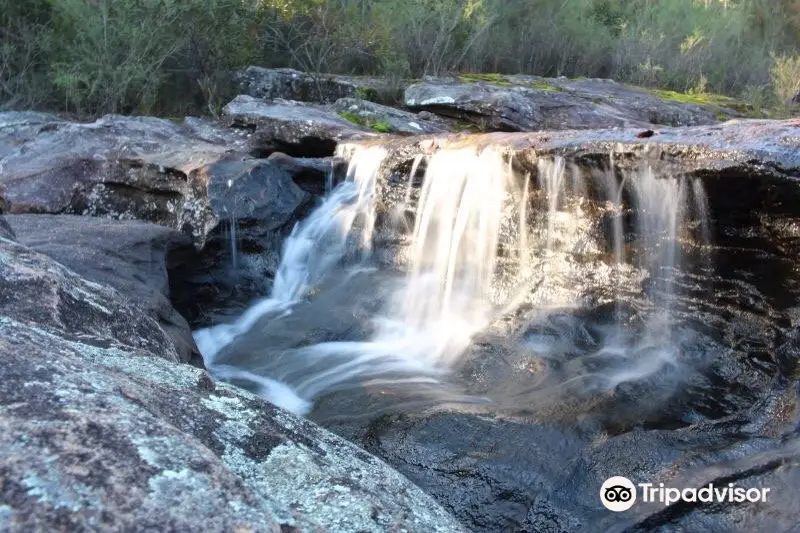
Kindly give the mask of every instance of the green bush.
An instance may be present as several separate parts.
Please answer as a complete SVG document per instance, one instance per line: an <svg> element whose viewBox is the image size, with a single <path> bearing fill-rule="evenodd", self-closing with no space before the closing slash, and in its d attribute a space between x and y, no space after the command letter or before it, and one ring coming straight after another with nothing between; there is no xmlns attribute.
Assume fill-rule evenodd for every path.
<svg viewBox="0 0 800 533"><path fill-rule="evenodd" d="M786 54L773 57L771 70L772 82L776 97L780 103L788 105L791 99L800 93L800 54L791 55Z"/></svg>
<svg viewBox="0 0 800 533"><path fill-rule="evenodd" d="M50 51L53 43L52 34L49 24L50 18L49 4L44 0L30 0L23 2L16 0L0 0L0 110L45 107L56 104L52 100L55 92L48 72Z"/></svg>
<svg viewBox="0 0 800 533"><path fill-rule="evenodd" d="M129 1L101 0L92 3L85 0L61 0L53 3L53 17L56 34L64 46L60 46L54 55L52 70L54 82L63 93L68 110L83 114L149 112L155 105L159 89L165 78L164 64L182 45L174 31L177 16L158 0Z"/></svg>
<svg viewBox="0 0 800 533"><path fill-rule="evenodd" d="M498 73L526 73L544 76L609 77L625 82L684 93L750 95L764 105L764 93L783 99L797 83L797 51L800 44L800 0L296 0L0 0L0 108L35 107L65 110L90 115L111 112L178 114L197 112L215 114L233 93L230 72L245 65L290 66L317 75L328 73L386 76L390 84L375 99L393 104L401 94L402 80L430 75Z"/></svg>

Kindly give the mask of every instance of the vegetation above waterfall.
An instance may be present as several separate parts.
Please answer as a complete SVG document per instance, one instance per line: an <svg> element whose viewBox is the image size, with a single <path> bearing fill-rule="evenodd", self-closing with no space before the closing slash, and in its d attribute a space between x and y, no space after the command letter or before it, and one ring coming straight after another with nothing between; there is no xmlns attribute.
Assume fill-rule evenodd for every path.
<svg viewBox="0 0 800 533"><path fill-rule="evenodd" d="M231 71L244 65L290 66L307 72L386 76L391 82L431 75L497 72L576 77L605 77L698 98L713 92L740 98L757 108L783 104L800 91L800 1L796 0L451 0L11 0L0 0L0 108L41 108L87 115L136 112L176 115L192 112L216 112L232 96Z"/></svg>

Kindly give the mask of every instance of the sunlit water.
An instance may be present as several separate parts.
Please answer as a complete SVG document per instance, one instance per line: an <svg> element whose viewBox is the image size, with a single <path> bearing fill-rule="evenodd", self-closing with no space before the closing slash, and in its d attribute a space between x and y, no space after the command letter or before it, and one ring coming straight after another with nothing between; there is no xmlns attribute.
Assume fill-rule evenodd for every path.
<svg viewBox="0 0 800 533"><path fill-rule="evenodd" d="M645 331L635 335L619 326L611 328L603 343L590 357L603 361L602 370L585 372L586 364L541 387L566 387L575 382L601 390L649 376L676 362L678 348L672 337L671 305L675 294L674 274L680 263L678 240L687 215L702 220L706 213L704 192L698 181L659 177L648 167L619 179L613 173L587 178L560 158L541 160L536 177L515 175L508 157L496 148L442 150L428 157L421 186L414 181L423 156L415 158L402 199L383 223L379 221L380 167L387 153L381 147L357 149L350 156L347 179L330 190L319 207L295 227L284 243L281 261L270 296L255 304L235 322L197 331L195 337L209 370L218 378L247 381L272 402L299 413L307 413L316 397L349 387L393 384L407 389L444 387L475 336L527 304L524 320L533 325L558 309L581 307L578 257L604 254L604 244L612 251L609 259L597 263L597 268L626 279L650 280L648 295L652 308ZM269 337L260 338L254 328L297 312L301 303L313 302L335 287L375 296L375 308L368 319L368 337L351 340L334 339L286 349L276 357ZM589 185L595 185L608 212L635 211L635 243L626 247L622 216L614 217L611 230L599 239L590 217ZM399 261L405 272L399 275L373 256L377 223L390 226L380 229L408 242ZM520 347L547 361L561 358L566 347L550 338L533 335L521 340ZM238 338L254 337L239 347ZM367 281L348 285L355 278Z"/></svg>

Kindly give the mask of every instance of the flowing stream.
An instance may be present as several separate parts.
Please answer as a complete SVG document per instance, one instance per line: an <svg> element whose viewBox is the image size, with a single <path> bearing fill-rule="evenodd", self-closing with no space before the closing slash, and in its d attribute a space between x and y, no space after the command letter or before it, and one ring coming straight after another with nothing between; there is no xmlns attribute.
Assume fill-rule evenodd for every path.
<svg viewBox="0 0 800 533"><path fill-rule="evenodd" d="M388 153L380 146L359 148L350 153L347 179L330 188L320 205L286 239L271 293L233 322L197 331L194 336L210 371L219 378L244 381L269 400L295 412L308 413L317 397L351 387L393 385L414 392L452 385L453 376L477 336L495 330L512 316L519 331L566 309L580 309L590 289L606 288L598 298L616 302L625 291L645 294L646 326L635 335L618 320L591 358L601 361L602 371L568 372L559 378L559 386L578 380L583 387L609 387L650 376L678 362L679 350L673 336L673 305L678 289L676 274L682 263L680 243L690 225L700 240L708 239L706 198L700 181L661 176L645 164L635 172L586 174L559 158L540 160L536 177L515 172L508 156L501 149L469 147L441 150L428 157L417 156L402 188L401 200L391 206L382 196L381 166ZM544 360L559 360L566 348L549 335L526 334L519 345ZM343 334L318 334L323 329L314 321L324 314L336 322ZM491 402L496 399L489 393L479 398L464 392L461 399ZM343 308L323 307L325 300L352 302ZM282 341L289 328L300 341ZM424 163L424 180L416 176Z"/></svg>

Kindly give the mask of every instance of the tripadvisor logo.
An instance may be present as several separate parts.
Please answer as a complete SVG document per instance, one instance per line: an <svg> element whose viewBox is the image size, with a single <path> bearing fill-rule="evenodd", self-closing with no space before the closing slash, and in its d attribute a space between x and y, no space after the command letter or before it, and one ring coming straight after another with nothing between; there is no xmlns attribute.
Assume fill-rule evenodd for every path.
<svg viewBox="0 0 800 533"><path fill-rule="evenodd" d="M635 485L627 478L620 476L615 476L606 480L601 487L600 492L600 497L603 504L607 509L617 512L625 511L631 508L635 502L637 497Z"/></svg>
<svg viewBox="0 0 800 533"><path fill-rule="evenodd" d="M651 483L640 483L638 486L641 491L641 501L647 503L662 503L667 506L680 501L688 502L723 503L766 502L770 488L750 488L738 487L731 483L726 486L716 486L712 483L700 488L684 488L666 487L663 482L656 486ZM625 511L631 508L637 500L637 486L627 478L620 476L615 476L606 480L602 485L600 491L600 498L602 503L607 509L617 512Z"/></svg>

